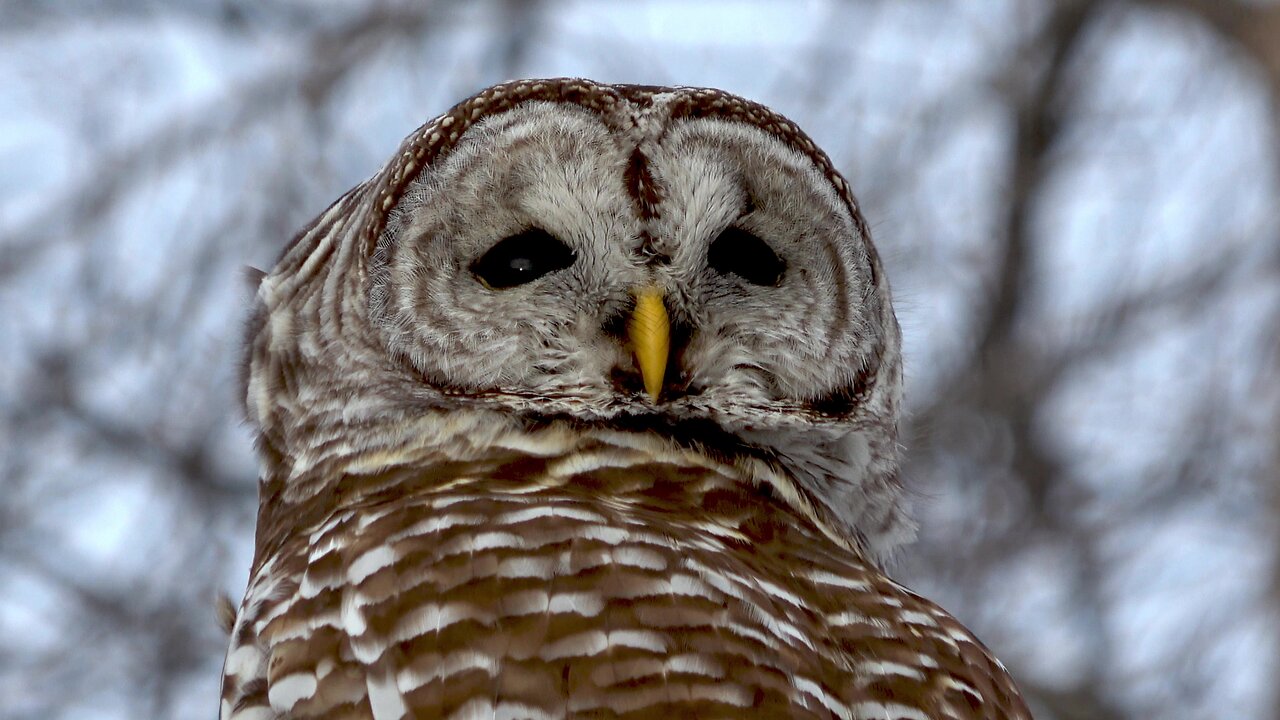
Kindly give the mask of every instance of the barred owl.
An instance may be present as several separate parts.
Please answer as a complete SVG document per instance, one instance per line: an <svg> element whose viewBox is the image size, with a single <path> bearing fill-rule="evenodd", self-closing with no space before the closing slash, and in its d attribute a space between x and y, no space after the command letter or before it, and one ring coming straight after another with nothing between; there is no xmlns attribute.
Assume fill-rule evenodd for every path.
<svg viewBox="0 0 1280 720"><path fill-rule="evenodd" d="M914 534L897 474L896 439L901 377L900 342L887 282L852 192L824 153L792 122L762 106L717 90L618 85L563 79L513 82L484 90L411 134L377 175L346 193L297 236L259 286L248 333L245 398L263 464L255 559L224 664L221 718L552 718L577 717L1026 718L1028 711L1003 666L953 617L883 574L885 555Z"/></svg>

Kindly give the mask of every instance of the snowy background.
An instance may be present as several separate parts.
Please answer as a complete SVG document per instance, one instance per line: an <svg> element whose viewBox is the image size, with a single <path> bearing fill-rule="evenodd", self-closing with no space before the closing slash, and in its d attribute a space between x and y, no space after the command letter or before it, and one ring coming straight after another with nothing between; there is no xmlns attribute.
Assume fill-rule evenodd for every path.
<svg viewBox="0 0 1280 720"><path fill-rule="evenodd" d="M902 556L894 575L953 611L998 652L1043 718L1280 718L1280 131L1280 4L1231 0L1009 0L794 2L259 2L255 0L7 0L0 5L0 718L212 718L225 639L216 626L212 600L221 591L238 599L246 583L256 507L255 460L237 406L235 372L247 299L244 266L269 267L289 237L343 191L375 171L414 127L487 84L518 77L575 75L608 81L717 86L761 101L792 117L826 149L854 185L887 264L906 337L909 406L905 472L924 531Z"/></svg>

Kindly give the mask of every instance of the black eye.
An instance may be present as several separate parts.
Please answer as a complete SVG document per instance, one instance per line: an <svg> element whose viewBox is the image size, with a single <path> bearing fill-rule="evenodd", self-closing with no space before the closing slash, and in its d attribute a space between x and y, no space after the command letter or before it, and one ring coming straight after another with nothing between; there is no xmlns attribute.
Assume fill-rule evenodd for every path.
<svg viewBox="0 0 1280 720"><path fill-rule="evenodd" d="M740 228L729 227L711 244L708 254L708 264L718 272L736 275L753 284L763 286L778 286L786 267L785 262L760 238Z"/></svg>
<svg viewBox="0 0 1280 720"><path fill-rule="evenodd" d="M572 249L544 230L533 228L501 240L471 265L471 271L489 287L495 289L505 289L521 285L572 265L576 257Z"/></svg>

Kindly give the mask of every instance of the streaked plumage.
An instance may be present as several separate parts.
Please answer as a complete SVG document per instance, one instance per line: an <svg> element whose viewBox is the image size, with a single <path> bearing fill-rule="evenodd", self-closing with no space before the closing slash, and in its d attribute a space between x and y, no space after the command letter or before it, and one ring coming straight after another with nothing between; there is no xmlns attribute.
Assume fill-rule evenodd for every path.
<svg viewBox="0 0 1280 720"><path fill-rule="evenodd" d="M899 339L885 280L853 196L823 153L793 124L763 107L718 91L602 85L576 79L514 82L484 91L412 134L384 170L340 199L296 239L261 284L249 336L246 395L249 416L259 429L263 471L256 557L226 658L222 718L664 717L1021 718L1028 714L1005 670L957 620L884 576L877 564L913 531L897 480L896 429L900 381Z"/></svg>

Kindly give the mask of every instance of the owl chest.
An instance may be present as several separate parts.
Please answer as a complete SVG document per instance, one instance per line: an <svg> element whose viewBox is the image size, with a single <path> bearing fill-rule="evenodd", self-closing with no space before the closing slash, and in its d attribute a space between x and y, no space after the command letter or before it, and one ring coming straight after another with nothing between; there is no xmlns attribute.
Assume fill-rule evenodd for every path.
<svg viewBox="0 0 1280 720"><path fill-rule="evenodd" d="M738 530L695 515L678 519L613 502L459 496L338 514L305 536L297 536L264 570L256 622L259 645L269 646L268 674L279 680L299 673L319 680L311 702L323 696L326 677L340 694L356 703L370 676L384 677L415 717L446 716L469 703L512 703L559 716L569 713L691 712L700 717L732 716L746 709L784 711L787 717L832 717L841 685L847 683L849 666L792 571L779 558L752 546Z"/></svg>

